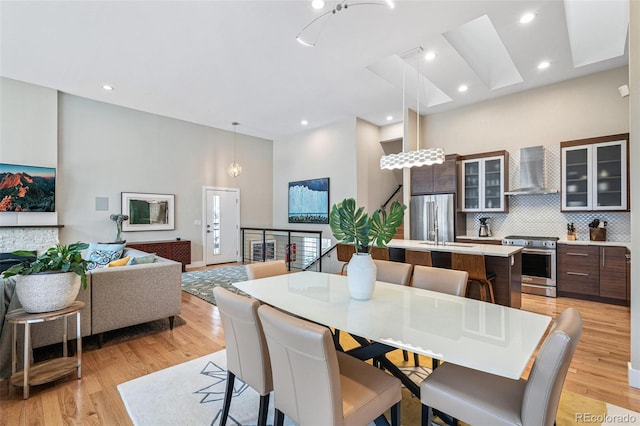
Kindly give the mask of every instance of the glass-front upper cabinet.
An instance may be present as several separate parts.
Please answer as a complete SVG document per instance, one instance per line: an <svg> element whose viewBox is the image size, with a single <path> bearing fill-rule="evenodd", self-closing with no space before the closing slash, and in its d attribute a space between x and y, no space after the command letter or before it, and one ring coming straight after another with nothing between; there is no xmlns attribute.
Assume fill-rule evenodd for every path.
<svg viewBox="0 0 640 426"><path fill-rule="evenodd" d="M506 210L506 206L504 193L505 185L505 158L506 154L489 156L480 158L474 154L476 158L463 160L461 170L463 175L461 180L462 184L461 210L469 212L478 211L489 211L502 212Z"/></svg>
<svg viewBox="0 0 640 426"><path fill-rule="evenodd" d="M562 210L571 211L616 210L628 210L628 134L622 134L584 140L561 142L562 158Z"/></svg>

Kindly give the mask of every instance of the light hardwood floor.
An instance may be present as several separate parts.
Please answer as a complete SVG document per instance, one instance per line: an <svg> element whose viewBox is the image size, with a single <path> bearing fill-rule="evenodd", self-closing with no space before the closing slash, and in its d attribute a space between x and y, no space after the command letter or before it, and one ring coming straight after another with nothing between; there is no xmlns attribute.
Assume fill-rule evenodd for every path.
<svg viewBox="0 0 640 426"><path fill-rule="evenodd" d="M50 384L32 387L30 399L23 401L21 388L10 387L7 380L0 382L0 425L46 425L69 424L122 425L131 424L116 387L120 383L217 351L224 346L223 330L216 307L184 292L181 317L186 320L186 324L166 331L83 352L83 373L81 381L71 377ZM627 383L627 363L630 358L629 330L630 326L629 308L563 298L553 299L537 296L523 295L523 309L555 316L570 305L578 308L583 315L584 331L565 383L565 389L640 412L640 390L629 387Z"/></svg>

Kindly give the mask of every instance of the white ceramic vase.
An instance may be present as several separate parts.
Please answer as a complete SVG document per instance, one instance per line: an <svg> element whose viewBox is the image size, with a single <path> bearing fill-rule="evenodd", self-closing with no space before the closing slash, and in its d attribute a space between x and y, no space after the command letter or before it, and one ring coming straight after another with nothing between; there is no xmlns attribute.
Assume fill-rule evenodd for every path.
<svg viewBox="0 0 640 426"><path fill-rule="evenodd" d="M71 271L64 273L45 273L29 275L17 275L15 289L18 298L25 311L29 313L37 313L48 312L62 309L70 305L76 298L79 291L81 282L79 276Z"/></svg>
<svg viewBox="0 0 640 426"><path fill-rule="evenodd" d="M358 300L366 300L370 299L374 291L376 279L376 266L369 254L363 253L354 253L348 265L347 274L348 287L352 298Z"/></svg>

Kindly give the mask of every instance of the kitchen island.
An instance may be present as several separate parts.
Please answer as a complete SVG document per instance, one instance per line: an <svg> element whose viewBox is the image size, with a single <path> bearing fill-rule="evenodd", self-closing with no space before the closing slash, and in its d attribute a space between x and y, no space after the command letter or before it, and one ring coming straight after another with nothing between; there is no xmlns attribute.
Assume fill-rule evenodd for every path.
<svg viewBox="0 0 640 426"><path fill-rule="evenodd" d="M405 262L405 250L431 251L433 266L451 269L451 253L472 254L485 255L486 271L496 273L496 278L493 282L496 303L515 308L521 308L521 282L522 264L521 247L495 245L449 242L437 244L431 242L412 240L392 239L388 244L391 260ZM478 285L472 285L469 290L469 296L479 298Z"/></svg>

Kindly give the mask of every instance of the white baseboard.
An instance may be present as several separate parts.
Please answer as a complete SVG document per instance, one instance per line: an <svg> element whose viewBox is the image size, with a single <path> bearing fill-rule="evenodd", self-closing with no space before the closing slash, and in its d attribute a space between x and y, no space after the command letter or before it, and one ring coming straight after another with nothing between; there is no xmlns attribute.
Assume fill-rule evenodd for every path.
<svg viewBox="0 0 640 426"><path fill-rule="evenodd" d="M631 362L629 362L628 365L628 378L629 384L631 387L640 388L640 370L632 368Z"/></svg>
<svg viewBox="0 0 640 426"><path fill-rule="evenodd" d="M185 267L185 270L188 271L192 269L199 268L207 266L206 265L204 261L196 261L198 262L193 262Z"/></svg>

